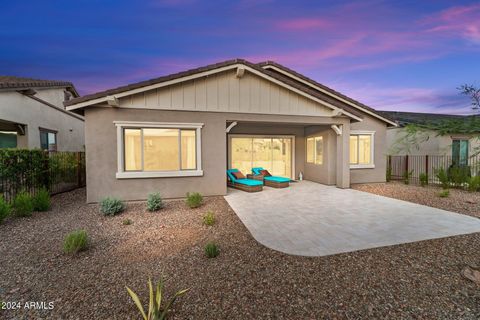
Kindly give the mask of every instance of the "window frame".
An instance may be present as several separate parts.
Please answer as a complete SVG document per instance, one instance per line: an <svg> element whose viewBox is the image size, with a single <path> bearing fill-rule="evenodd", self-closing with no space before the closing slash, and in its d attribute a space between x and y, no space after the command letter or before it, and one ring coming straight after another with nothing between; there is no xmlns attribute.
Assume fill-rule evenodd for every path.
<svg viewBox="0 0 480 320"><path fill-rule="evenodd" d="M56 152L58 149L58 142L57 135L58 131L56 130L40 127L39 126L39 130L40 148L42 150L52 152ZM46 133L47 135L47 144L48 142L48 134L50 133L54 135L55 139L55 150L50 150L49 146L48 144L47 149L42 148L42 141L41 137L42 133ZM18 141L17 139L17 143L18 145ZM18 136L17 137L18 139Z"/></svg>
<svg viewBox="0 0 480 320"><path fill-rule="evenodd" d="M306 154L305 155L305 159L306 163L314 165L320 166L324 164L324 152L325 148L324 141L324 137L321 135L315 135L311 136L307 136L305 142L305 150ZM308 161L308 141L309 139L313 139L313 162ZM321 140L322 142L322 148L321 163L317 163L317 138Z"/></svg>
<svg viewBox="0 0 480 320"><path fill-rule="evenodd" d="M201 130L204 125L203 123L183 123L161 122L145 122L123 121L113 121L117 129L117 166L116 179L143 178L176 177L203 176L201 157ZM195 134L196 142L195 146L196 150L196 169L181 169L181 162L180 165L180 170L162 171L143 171L143 146L142 149L142 171L125 170L125 151L124 130L127 129L162 129L195 130ZM143 130L141 130L142 140L143 145ZM181 139L181 132L179 135L179 139ZM178 153L182 153L180 149Z"/></svg>
<svg viewBox="0 0 480 320"><path fill-rule="evenodd" d="M452 164L457 157L454 153L454 145L458 140L458 150L459 152L458 157L458 161L457 165L461 166L465 166L468 165L470 153L470 139L469 139L465 137L452 137L452 144L451 148L452 160ZM461 153L462 147L461 149L462 142L466 142L466 154L464 159L462 158ZM466 162L462 164L461 161L462 159L466 161Z"/></svg>
<svg viewBox="0 0 480 320"><path fill-rule="evenodd" d="M348 157L350 169L371 169L375 168L375 131L350 130L349 141L350 144L350 137L352 136L356 136L367 135L371 136L371 145L370 156L371 162L368 164L362 164L358 163L359 156L360 150L360 148L357 144L357 163L355 164L351 164L350 161L350 155L349 158ZM357 138L357 142L358 144L358 140ZM350 151L350 146L349 149Z"/></svg>

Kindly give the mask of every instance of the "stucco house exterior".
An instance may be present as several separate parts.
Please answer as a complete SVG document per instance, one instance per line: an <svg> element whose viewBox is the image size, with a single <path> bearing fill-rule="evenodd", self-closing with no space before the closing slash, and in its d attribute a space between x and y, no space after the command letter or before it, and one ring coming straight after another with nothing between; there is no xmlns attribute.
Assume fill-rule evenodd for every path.
<svg viewBox="0 0 480 320"><path fill-rule="evenodd" d="M84 151L84 121L83 116L64 110L63 101L79 96L72 83L63 81L42 80L10 76L0 76L0 148L39 148L52 151Z"/></svg>
<svg viewBox="0 0 480 320"><path fill-rule="evenodd" d="M166 198L184 197L187 192L197 191L205 195L224 195L227 191L227 168L238 168L246 174L255 166L262 166L275 174L297 179L301 172L304 179L348 189L351 183L376 182L385 181L386 163L386 134L388 126L397 126L394 122L373 109L274 62L254 64L242 59L236 59L125 86L70 100L64 103L67 109L85 116L85 132L87 176L87 202L96 202L107 196L115 196L125 200L145 199L150 192L159 192Z"/></svg>
<svg viewBox="0 0 480 320"><path fill-rule="evenodd" d="M418 155L445 156L452 157L459 165L467 165L469 157L477 153L480 149L480 127L477 134L467 134L457 133L445 135L439 135L438 132L431 130L426 130L419 133L415 138L415 144L404 137L407 135L406 125L411 124L415 124L419 125L431 123L439 123L452 120L457 121L468 121L472 116L424 113L389 111L379 111L384 115L394 120L398 123L399 127L390 127L387 131L387 150L390 155Z"/></svg>

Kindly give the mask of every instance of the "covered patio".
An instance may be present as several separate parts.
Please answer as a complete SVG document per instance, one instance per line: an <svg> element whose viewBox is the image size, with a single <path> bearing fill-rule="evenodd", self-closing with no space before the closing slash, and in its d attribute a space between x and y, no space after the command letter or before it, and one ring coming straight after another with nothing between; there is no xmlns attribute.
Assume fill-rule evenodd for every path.
<svg viewBox="0 0 480 320"><path fill-rule="evenodd" d="M472 217L447 211L350 189L341 189L308 181L291 183L290 188L282 189L265 188L261 193L249 194L231 188L225 198L229 204L256 240L269 248L289 254L307 256L322 256L366 249L471 233L480 232L480 220Z"/></svg>

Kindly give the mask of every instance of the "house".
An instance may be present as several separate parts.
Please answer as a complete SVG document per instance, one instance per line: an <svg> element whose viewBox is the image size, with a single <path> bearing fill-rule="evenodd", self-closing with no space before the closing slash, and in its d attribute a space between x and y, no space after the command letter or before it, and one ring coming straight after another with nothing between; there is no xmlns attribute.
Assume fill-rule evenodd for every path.
<svg viewBox="0 0 480 320"><path fill-rule="evenodd" d="M64 102L67 109L85 116L86 132L87 202L96 202L107 196L116 196L126 200L145 199L150 192L158 191L166 198L184 197L187 192L196 191L206 195L223 195L227 193L226 168L238 168L246 174L250 172L252 167L263 166L274 174L297 179L301 172L304 179L348 189L351 183L378 182L385 181L386 163L385 153L387 126L397 126L395 122L367 106L274 62L254 64L242 59L234 59L77 98Z"/></svg>
<svg viewBox="0 0 480 320"><path fill-rule="evenodd" d="M63 102L71 98L75 98L79 96L72 83L62 81L42 80L9 76L0 76L0 148L39 148L52 151L84 151L84 120L82 116L65 110Z"/></svg>
<svg viewBox="0 0 480 320"><path fill-rule="evenodd" d="M379 111L384 115L396 121L399 125L398 127L392 127L387 130L387 139L388 153L392 155L430 155L437 156L444 155L452 158L456 164L467 165L470 156L480 151L480 125L476 134L456 133L441 135L436 130L422 130L415 135L410 137L406 126L409 124L421 125L430 124L439 124L453 121L459 123L463 123L468 124L472 116L407 112L387 111Z"/></svg>

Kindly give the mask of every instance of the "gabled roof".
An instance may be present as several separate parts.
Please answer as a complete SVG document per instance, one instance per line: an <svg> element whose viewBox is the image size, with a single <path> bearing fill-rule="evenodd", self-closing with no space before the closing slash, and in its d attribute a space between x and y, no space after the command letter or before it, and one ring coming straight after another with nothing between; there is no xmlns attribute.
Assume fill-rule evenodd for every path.
<svg viewBox="0 0 480 320"><path fill-rule="evenodd" d="M408 124L429 124L439 123L448 120L455 120L468 119L474 116L455 115L447 114L423 113L410 112L392 111L377 111L380 113L390 118L395 120L400 126L404 126Z"/></svg>
<svg viewBox="0 0 480 320"><path fill-rule="evenodd" d="M327 95L329 95L352 106L353 107L368 113L375 117L379 118L384 121L390 124L395 126L394 120L372 108L339 92L328 87L308 77L273 61L267 61L256 64L265 69L269 70L291 77L296 80Z"/></svg>
<svg viewBox="0 0 480 320"><path fill-rule="evenodd" d="M266 68L267 65L273 65L273 62L255 64L242 59L234 59L197 68L173 74L107 90L66 101L64 104L68 110L74 110L83 108L92 105L105 102L107 98L112 96L116 98L136 93L153 89L158 85L168 83L175 81L186 81L210 72L227 70L238 65L242 65L248 67L252 71L266 78L294 89L301 91L309 96L322 101L333 109L338 110L350 117L360 121L364 113L370 114L391 125L396 125L394 122L379 114L375 110L353 100L311 80L309 80L310 84L299 81L293 77ZM299 78L304 79L308 78L297 73L287 68L275 63L275 66L279 66L295 75Z"/></svg>
<svg viewBox="0 0 480 320"><path fill-rule="evenodd" d="M0 76L0 89L4 89L19 90L33 88L43 88L64 87L68 89L73 93L75 97L80 97L74 86L73 83L65 81L49 80L36 79L23 77L9 76Z"/></svg>

